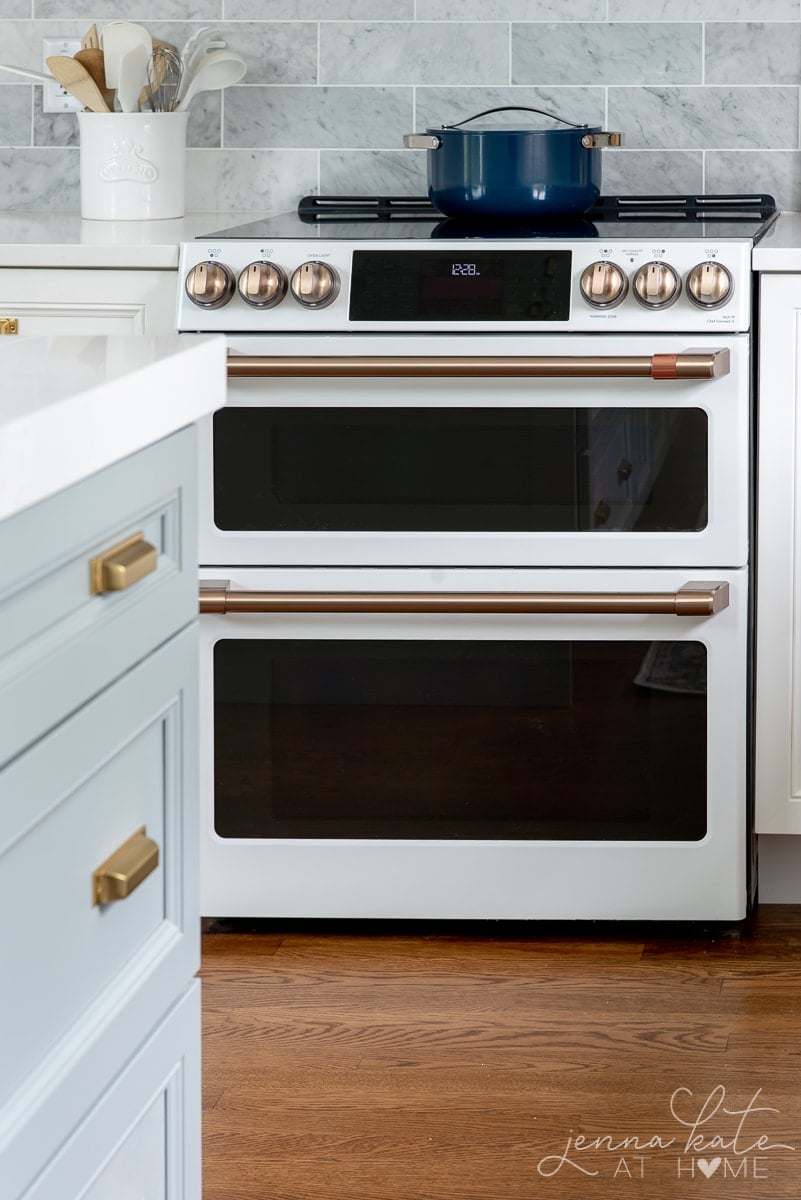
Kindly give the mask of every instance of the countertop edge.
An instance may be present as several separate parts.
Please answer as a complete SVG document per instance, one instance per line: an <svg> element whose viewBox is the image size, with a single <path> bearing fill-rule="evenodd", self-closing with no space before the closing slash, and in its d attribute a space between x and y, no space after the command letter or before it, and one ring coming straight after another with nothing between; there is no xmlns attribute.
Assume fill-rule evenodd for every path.
<svg viewBox="0 0 801 1200"><path fill-rule="evenodd" d="M6 519L134 453L207 416L224 405L226 392L226 345L222 335L201 336L183 341L177 336L159 341L175 345L173 349L110 379L106 379L4 423L0 440L0 520ZM108 337L108 343L121 340ZM31 345L43 339L30 339Z"/></svg>
<svg viewBox="0 0 801 1200"><path fill-rule="evenodd" d="M275 215L272 210L241 211L221 210L190 212L178 219L142 221L104 221L83 219L75 212L0 210L0 268L63 269L177 270L180 243Z"/></svg>

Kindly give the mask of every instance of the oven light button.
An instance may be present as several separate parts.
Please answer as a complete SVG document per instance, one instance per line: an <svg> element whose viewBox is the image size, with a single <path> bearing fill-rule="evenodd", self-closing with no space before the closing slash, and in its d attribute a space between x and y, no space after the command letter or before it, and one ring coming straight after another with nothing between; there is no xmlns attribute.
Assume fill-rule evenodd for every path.
<svg viewBox="0 0 801 1200"><path fill-rule="evenodd" d="M687 294L692 303L704 309L716 309L725 304L730 298L733 292L733 282L731 274L726 267L716 262L706 261L696 265L687 276Z"/></svg>
<svg viewBox="0 0 801 1200"><path fill-rule="evenodd" d="M339 293L340 281L338 274L333 268L321 262L312 260L304 263L293 272L290 281L290 289L295 301L307 308L322 308L331 304Z"/></svg>
<svg viewBox="0 0 801 1200"><path fill-rule="evenodd" d="M667 308L677 300L681 292L681 281L675 270L668 264L662 261L651 261L638 269L634 276L633 289L635 297L644 307L656 310Z"/></svg>
<svg viewBox="0 0 801 1200"><path fill-rule="evenodd" d="M234 275L230 268L220 262L205 261L198 264L190 270L186 278L185 289L191 301L200 307L212 309L223 307L231 298L234 293L236 284Z"/></svg>
<svg viewBox="0 0 801 1200"><path fill-rule="evenodd" d="M596 261L588 266L581 275L580 284L581 292L586 302L596 308L612 308L621 303L628 291L628 281L625 275L617 265L609 261Z"/></svg>
<svg viewBox="0 0 801 1200"><path fill-rule="evenodd" d="M283 300L287 291L288 283L286 274L279 266L268 262L252 262L239 274L238 285L239 294L247 304L260 309L267 309L275 306Z"/></svg>

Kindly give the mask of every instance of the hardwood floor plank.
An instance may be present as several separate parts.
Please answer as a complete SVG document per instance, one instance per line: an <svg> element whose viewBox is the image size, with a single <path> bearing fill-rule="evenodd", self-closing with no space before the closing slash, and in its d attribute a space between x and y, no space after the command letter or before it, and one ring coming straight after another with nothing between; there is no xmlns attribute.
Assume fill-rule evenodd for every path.
<svg viewBox="0 0 801 1200"><path fill-rule="evenodd" d="M488 928L409 930L293 926L211 932L203 937L204 1065L204 1200L576 1200L682 1200L694 1194L716 1200L798 1200L801 1140L801 908L774 907L733 929L569 927ZM591 1174L561 1160L569 1138L587 1144L572 1154Z"/></svg>

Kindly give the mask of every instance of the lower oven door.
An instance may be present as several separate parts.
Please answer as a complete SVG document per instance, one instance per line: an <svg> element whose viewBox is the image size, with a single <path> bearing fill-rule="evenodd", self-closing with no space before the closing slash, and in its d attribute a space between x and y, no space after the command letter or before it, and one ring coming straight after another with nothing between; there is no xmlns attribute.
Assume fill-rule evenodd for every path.
<svg viewBox="0 0 801 1200"><path fill-rule="evenodd" d="M206 425L202 442L200 562L208 565L427 566L741 566L747 563L749 495L749 341L747 335L712 338L642 335L592 337L453 335L232 337L230 341L228 404Z"/></svg>
<svg viewBox="0 0 801 1200"><path fill-rule="evenodd" d="M204 581L201 630L203 785L202 910L208 916L296 917L738 919L747 911L747 572L722 572L700 583L677 571L241 571L225 585Z"/></svg>

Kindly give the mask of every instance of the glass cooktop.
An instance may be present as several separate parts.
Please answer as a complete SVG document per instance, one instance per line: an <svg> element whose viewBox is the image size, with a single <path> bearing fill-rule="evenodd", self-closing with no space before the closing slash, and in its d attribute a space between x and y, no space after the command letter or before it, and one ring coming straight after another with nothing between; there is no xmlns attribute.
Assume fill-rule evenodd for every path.
<svg viewBox="0 0 801 1200"><path fill-rule="evenodd" d="M537 238L610 238L655 236L667 240L692 240L704 238L757 242L779 216L773 196L755 193L742 195L601 197L595 207L582 216L523 222L509 220L470 222L443 217L426 197L346 197L306 196L300 201L297 212L281 214L241 226L202 235L203 239L292 239L318 237L330 240L423 240L450 238L527 240Z"/></svg>

